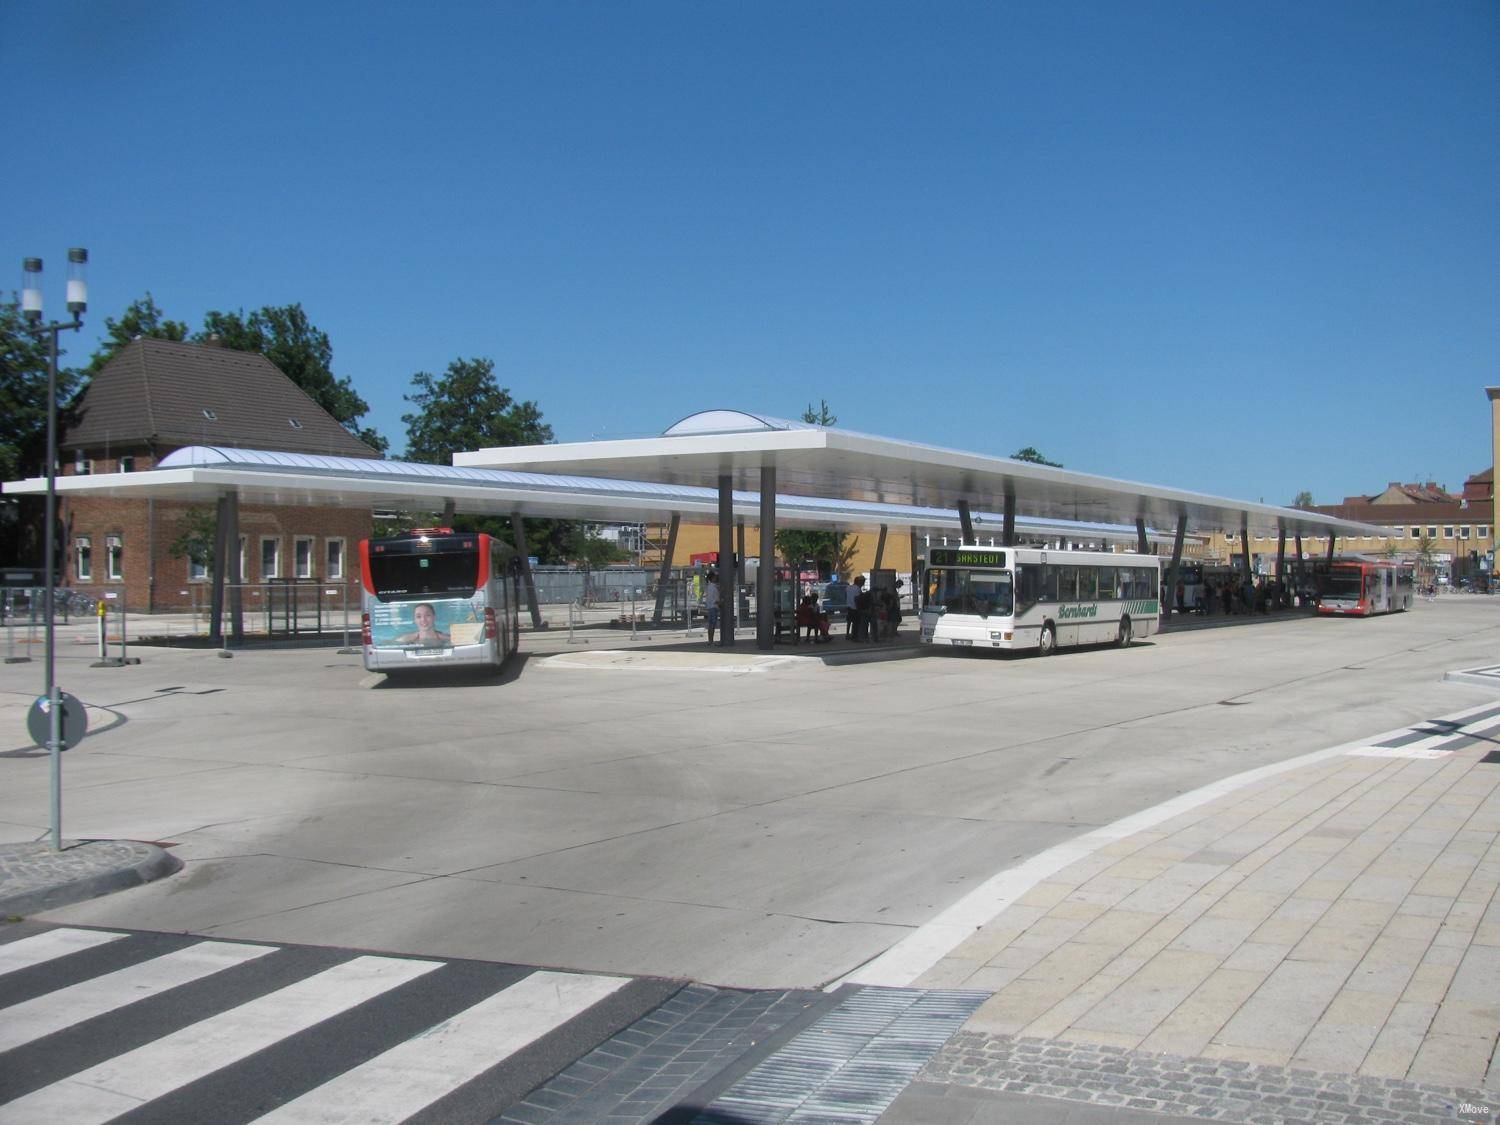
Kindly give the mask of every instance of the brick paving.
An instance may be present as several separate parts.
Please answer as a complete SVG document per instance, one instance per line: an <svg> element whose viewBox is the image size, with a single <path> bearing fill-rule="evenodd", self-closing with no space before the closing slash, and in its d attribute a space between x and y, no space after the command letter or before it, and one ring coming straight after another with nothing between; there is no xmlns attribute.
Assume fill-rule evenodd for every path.
<svg viewBox="0 0 1500 1125"><path fill-rule="evenodd" d="M920 1081L1050 1099L1058 1106L1073 1102L1130 1113L1269 1125L1292 1121L1320 1122L1329 1125L1425 1125L1468 1120L1491 1120L1500 1103L1491 1091L1287 1067L1139 1052L1116 1047L963 1031L953 1037L921 1072ZM1054 1121L1064 1116L1060 1108L1052 1113Z"/></svg>
<svg viewBox="0 0 1500 1125"><path fill-rule="evenodd" d="M49 843L0 844L0 915L22 914L46 906L60 905L109 890L158 877L176 868L158 846L141 842L104 840L92 841L63 840L62 851L54 851Z"/></svg>

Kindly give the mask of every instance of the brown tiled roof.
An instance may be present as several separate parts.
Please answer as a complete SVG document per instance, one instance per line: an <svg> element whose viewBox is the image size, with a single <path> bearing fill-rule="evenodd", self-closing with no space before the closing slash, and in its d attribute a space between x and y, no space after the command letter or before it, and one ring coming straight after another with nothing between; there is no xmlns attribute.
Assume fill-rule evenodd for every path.
<svg viewBox="0 0 1500 1125"><path fill-rule="evenodd" d="M60 439L62 448L89 448L150 443L159 447L206 444L360 457L379 457L377 452L358 440L263 355L219 347L141 338L128 344L89 382L75 408L77 420Z"/></svg>
<svg viewBox="0 0 1500 1125"><path fill-rule="evenodd" d="M1493 506L1490 502L1470 503L1466 508L1457 501L1443 503L1426 503L1415 505L1372 504L1368 502L1313 506L1301 509L1342 519L1391 526L1413 526L1433 524L1488 523L1493 521Z"/></svg>

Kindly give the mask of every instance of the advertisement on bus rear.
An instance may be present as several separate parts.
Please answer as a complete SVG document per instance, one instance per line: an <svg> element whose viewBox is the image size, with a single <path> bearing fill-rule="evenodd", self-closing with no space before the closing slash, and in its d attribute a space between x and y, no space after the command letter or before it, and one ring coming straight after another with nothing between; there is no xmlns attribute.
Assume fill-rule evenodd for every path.
<svg viewBox="0 0 1500 1125"><path fill-rule="evenodd" d="M369 606L371 644L378 648L443 648L481 643L484 638L484 619L482 606L468 599L433 599L428 601L374 603Z"/></svg>

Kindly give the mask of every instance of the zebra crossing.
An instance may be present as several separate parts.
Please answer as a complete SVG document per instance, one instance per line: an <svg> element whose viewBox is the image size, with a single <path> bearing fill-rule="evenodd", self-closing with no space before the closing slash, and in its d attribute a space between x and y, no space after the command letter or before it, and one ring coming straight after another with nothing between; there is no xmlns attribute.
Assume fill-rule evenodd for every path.
<svg viewBox="0 0 1500 1125"><path fill-rule="evenodd" d="M1493 743L1500 734L1500 726L1494 722L1500 715L1500 707L1486 706L1471 709L1439 719L1431 719L1409 727L1379 735L1365 743L1350 747L1345 752L1353 756L1441 760L1458 751L1480 743Z"/></svg>
<svg viewBox="0 0 1500 1125"><path fill-rule="evenodd" d="M105 1122L130 1113L132 1121L289 1122L486 1121L563 1066L672 996L681 983L531 969L527 967L154 934L21 925L0 931L0 1123Z"/></svg>

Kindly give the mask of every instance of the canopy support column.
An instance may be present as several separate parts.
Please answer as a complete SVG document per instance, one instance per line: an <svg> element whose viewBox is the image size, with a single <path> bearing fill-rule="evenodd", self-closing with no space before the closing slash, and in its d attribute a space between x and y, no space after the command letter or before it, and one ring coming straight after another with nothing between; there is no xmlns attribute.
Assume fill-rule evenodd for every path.
<svg viewBox="0 0 1500 1125"><path fill-rule="evenodd" d="M748 559L746 539L746 528L744 520L738 520L736 526L736 535L737 549L734 568L735 598L733 609L735 623L737 627L742 624L739 618L739 613L741 578L748 574Z"/></svg>
<svg viewBox="0 0 1500 1125"><path fill-rule="evenodd" d="M671 562L674 556L680 521L680 513L674 512L671 517L667 541L658 575L656 599L653 614L653 624L660 625L662 618L667 585L670 579Z"/></svg>
<svg viewBox="0 0 1500 1125"><path fill-rule="evenodd" d="M760 562L757 578L757 647L768 651L773 647L775 638L774 607L776 493L776 470L774 466L763 466L760 471ZM795 620L790 623L795 630ZM800 588L794 584L794 591Z"/></svg>
<svg viewBox="0 0 1500 1125"><path fill-rule="evenodd" d="M1176 588L1184 541L1187 518L1186 512L1181 512L1178 516L1163 601L1160 618L1161 626L1165 629L1170 619L1171 608Z"/></svg>
<svg viewBox="0 0 1500 1125"><path fill-rule="evenodd" d="M1278 521L1278 549L1275 574L1277 582L1284 585L1285 577L1285 558L1287 537L1284 525Z"/></svg>
<svg viewBox="0 0 1500 1125"><path fill-rule="evenodd" d="M722 474L718 477L718 566L720 645L726 647L734 644L735 590L733 552L733 532L734 528L732 475Z"/></svg>
<svg viewBox="0 0 1500 1125"><path fill-rule="evenodd" d="M1145 521L1143 517L1137 517L1135 521L1137 533L1137 546L1139 554L1145 554L1149 553L1149 547L1145 525Z"/></svg>
<svg viewBox="0 0 1500 1125"><path fill-rule="evenodd" d="M873 570L882 568L884 550L886 544L888 528L884 523L879 526L879 532L873 566Z"/></svg>
<svg viewBox="0 0 1500 1125"><path fill-rule="evenodd" d="M228 583L228 597L230 640L236 646L243 644L244 636L243 607L243 585L244 577L241 571L241 559L238 509L238 491L232 488L225 497L225 528L227 563L225 570Z"/></svg>
<svg viewBox="0 0 1500 1125"><path fill-rule="evenodd" d="M219 496L216 507L216 518L212 568L211 605L209 624L209 637L211 642L217 645L222 641L226 575L228 568L228 544L227 496Z"/></svg>
<svg viewBox="0 0 1500 1125"><path fill-rule="evenodd" d="M1245 581L1250 582L1252 578L1252 566L1250 540L1248 529L1248 513L1241 513L1240 534L1242 546L1242 570Z"/></svg>
<svg viewBox="0 0 1500 1125"><path fill-rule="evenodd" d="M910 531L909 539L910 545L910 591L912 599L912 607L914 614L921 609L918 592L919 587L918 572L918 558L917 535L915 528Z"/></svg>
<svg viewBox="0 0 1500 1125"><path fill-rule="evenodd" d="M1327 562L1332 563L1335 557L1336 541L1337 538L1330 528L1328 545Z"/></svg>
<svg viewBox="0 0 1500 1125"><path fill-rule="evenodd" d="M969 502L965 499L961 499L956 502L960 520L962 544L973 544L975 540Z"/></svg>
<svg viewBox="0 0 1500 1125"><path fill-rule="evenodd" d="M1013 546L1015 540L1015 528L1016 498L1013 488L1007 486L1004 496L1004 501L1002 531L1002 546Z"/></svg>
<svg viewBox="0 0 1500 1125"><path fill-rule="evenodd" d="M513 539L533 629L539 630L542 626L533 573L530 564L529 550L525 534L523 519L520 512L516 510L511 516Z"/></svg>

